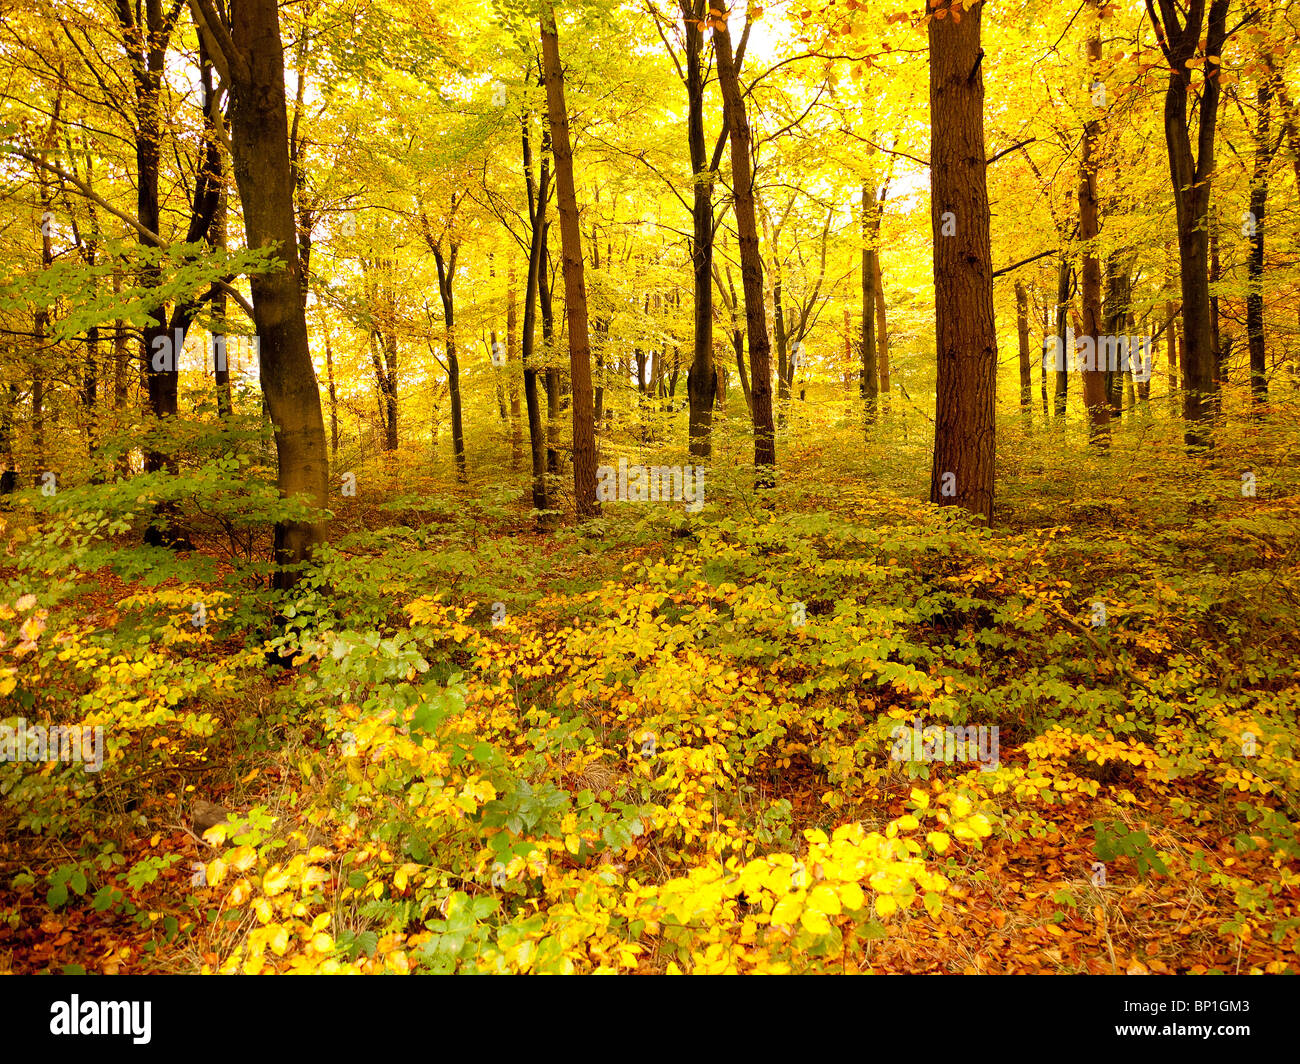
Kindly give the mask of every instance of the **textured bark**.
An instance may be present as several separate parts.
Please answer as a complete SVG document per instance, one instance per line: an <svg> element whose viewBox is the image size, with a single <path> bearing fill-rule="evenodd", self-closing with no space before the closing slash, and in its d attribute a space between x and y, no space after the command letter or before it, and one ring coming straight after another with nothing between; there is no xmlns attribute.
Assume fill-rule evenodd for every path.
<svg viewBox="0 0 1300 1064"><path fill-rule="evenodd" d="M693 342L692 357L687 376L689 453L694 457L709 458L712 450L712 413L717 394L718 378L713 360L712 339L712 270L714 235L713 204L713 169L707 156L703 116L705 82L703 22L707 13L708 0L679 0L686 48L686 84L688 100L688 144L693 175L692 228L691 254L694 290Z"/></svg>
<svg viewBox="0 0 1300 1064"><path fill-rule="evenodd" d="M763 272L754 202L751 133L729 34L725 22L715 23L714 39L719 81L729 128L735 213L738 233L751 371L751 404L755 443L756 479L761 486L773 483L772 470L776 465L775 437L772 406L770 344L764 312Z"/></svg>
<svg viewBox="0 0 1300 1064"><path fill-rule="evenodd" d="M983 118L984 91L981 64L980 31L983 2L966 9L960 21L934 19L929 24L931 147L931 194L938 369L934 451L930 491L930 501L941 505L956 504L991 522L994 494L996 347ZM955 221L955 230L944 236L945 223Z"/></svg>
<svg viewBox="0 0 1300 1064"><path fill-rule="evenodd" d="M1200 37L1206 36L1206 55L1220 57L1227 37L1226 22L1231 0L1210 0L1207 17L1205 0L1191 0L1184 15L1175 0L1158 0L1160 15L1155 14L1156 0L1147 0L1147 8L1170 69L1164 108L1164 126L1177 221L1184 342L1182 362L1183 410L1186 445L1195 451L1212 445L1210 422L1216 406L1215 351L1209 287L1208 216L1214 161L1214 144L1221 91L1217 65L1204 62L1206 78L1199 98L1195 154L1192 145L1188 110L1192 75L1188 63L1198 53Z"/></svg>
<svg viewBox="0 0 1300 1064"><path fill-rule="evenodd" d="M1081 279L1083 329L1081 338L1092 348L1084 347L1081 367L1083 396L1088 422L1089 439L1094 445L1105 447L1109 445L1110 408L1107 401L1107 367L1102 356L1102 284L1101 265L1097 243L1100 232L1100 213L1098 195L1098 146L1101 124L1095 117L1084 124L1078 193L1080 224L1080 238L1083 243ZM1100 24L1096 12L1100 0L1088 0L1093 15L1087 45L1089 68L1093 77L1097 75L1101 58Z"/></svg>
<svg viewBox="0 0 1300 1064"><path fill-rule="evenodd" d="M302 271L298 253L284 79L284 59L276 0L233 0L228 24L206 22L215 13L206 0L191 0L190 7L231 92L230 119L235 179L241 195L248 247L273 249L277 268L251 276L255 326L260 340L261 384L275 432L279 490L285 498L300 497L322 510L327 502L328 460L320 396L310 354L302 291ZM278 524L275 536L275 555L279 566L275 586L290 587L300 576L300 567L326 532L324 517Z"/></svg>
<svg viewBox="0 0 1300 1064"><path fill-rule="evenodd" d="M578 211L563 76L554 11L550 0L543 0L541 15L542 51L557 189L557 206L560 222L569 346L572 399L573 453L575 504L579 518L594 516L599 512L596 496L596 458L594 424L594 400L592 388L587 304Z"/></svg>

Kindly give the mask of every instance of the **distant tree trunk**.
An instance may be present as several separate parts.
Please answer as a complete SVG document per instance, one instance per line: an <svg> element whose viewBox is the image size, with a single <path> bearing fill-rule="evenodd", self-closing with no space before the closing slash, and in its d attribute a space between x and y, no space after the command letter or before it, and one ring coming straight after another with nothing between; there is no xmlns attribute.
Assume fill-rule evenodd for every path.
<svg viewBox="0 0 1300 1064"><path fill-rule="evenodd" d="M448 252L445 257L440 245L433 247L444 317L446 354L451 408L453 452L459 480L464 481L467 475L465 446L462 415L462 405L455 325L454 296L454 277L459 249L459 243L451 238Z"/></svg>
<svg viewBox="0 0 1300 1064"><path fill-rule="evenodd" d="M872 256L877 318L876 333L878 352L877 358L880 384L879 391L882 396L887 396L891 389L889 347L886 314L886 307L883 290L880 247L878 243ZM888 411L887 400L884 411Z"/></svg>
<svg viewBox="0 0 1300 1064"><path fill-rule="evenodd" d="M764 312L763 274L753 190L751 133L726 20L714 20L714 39L719 83L729 129L735 213L738 234L752 380L750 393L755 442L755 459L757 482L761 487L774 484L773 470L776 464L775 439L772 410L770 344Z"/></svg>
<svg viewBox="0 0 1300 1064"><path fill-rule="evenodd" d="M1067 409L1069 372L1072 353L1068 339L1067 321L1071 292L1071 265L1068 256L1063 255L1058 268L1057 297L1055 312L1055 351L1053 408L1055 419L1065 419Z"/></svg>
<svg viewBox="0 0 1300 1064"><path fill-rule="evenodd" d="M1218 211L1216 207L1209 213L1209 246L1210 262L1208 280L1210 288L1210 315L1214 370L1214 378L1216 387L1214 399L1216 413L1220 409L1221 393L1219 389L1221 384L1226 383L1226 364L1230 343L1224 344L1221 335L1220 304L1217 288L1222 278L1220 252L1220 228L1218 222Z"/></svg>
<svg viewBox="0 0 1300 1064"><path fill-rule="evenodd" d="M327 504L328 458L319 392L311 358L302 296L302 270L298 255L284 82L284 59L276 0L240 0L238 16L223 22L208 0L190 0L190 8L208 49L231 91L230 118L235 177L241 194L248 247L274 249L278 268L251 276L255 324L260 341L261 382L275 432L278 461L278 488L285 498L302 497L322 510ZM326 534L324 517L311 520L282 522L275 529L275 557L280 567L275 579L276 587L289 587L299 579L299 568Z"/></svg>
<svg viewBox="0 0 1300 1064"><path fill-rule="evenodd" d="M331 464L336 463L339 443L339 430L337 397L332 354L332 343L327 316L322 312L322 329L325 341L326 363L330 421Z"/></svg>
<svg viewBox="0 0 1300 1064"><path fill-rule="evenodd" d="M1106 397L1110 419L1118 419L1122 416L1124 388L1127 381L1131 381L1133 358L1140 352L1131 346L1127 329L1131 299L1131 276L1132 260L1124 253L1117 250L1108 255L1105 272L1105 295L1103 301L1103 328L1106 336L1111 337L1114 351L1120 356L1118 366L1106 368Z"/></svg>
<svg viewBox="0 0 1300 1064"><path fill-rule="evenodd" d="M1261 79L1256 91L1257 117L1254 133L1254 163L1251 183L1247 232L1250 243L1248 266L1248 290L1246 304L1251 393L1257 408L1267 402L1267 377L1264 308L1262 285L1265 257L1265 224L1269 186L1268 172L1274 148L1270 143L1270 112L1273 92L1271 75Z"/></svg>
<svg viewBox="0 0 1300 1064"><path fill-rule="evenodd" d="M511 449L511 470L518 470L522 449L522 441L520 419L521 410L520 405L519 380L513 367L516 361L516 342L517 312L514 287L515 283L514 265L510 265L506 294L507 311L506 322L506 359L509 376L508 388L510 409Z"/></svg>
<svg viewBox="0 0 1300 1064"><path fill-rule="evenodd" d="M1197 150L1193 154L1188 117L1191 69L1203 35L1206 39L1205 55L1219 58L1227 37L1226 22L1231 0L1209 0L1207 22L1206 0L1193 0L1182 17L1176 0L1148 0L1147 7L1170 70L1165 100L1164 125L1177 220L1184 343L1182 363L1183 407L1186 446L1195 450L1212 446L1210 423L1216 405L1215 352L1209 287L1208 218L1214 159L1214 143L1221 90L1218 66L1207 61L1198 107Z"/></svg>
<svg viewBox="0 0 1300 1064"><path fill-rule="evenodd" d="M873 223L877 210L874 194L866 183L861 190L861 232L863 244L861 262L862 313L860 393L863 404L864 426L870 427L877 420L878 386L878 353L876 341L876 281L874 241L879 227Z"/></svg>
<svg viewBox="0 0 1300 1064"><path fill-rule="evenodd" d="M956 504L991 522L993 509L995 436L994 411L997 361L983 119L984 89L981 70L980 30L983 2L968 7L960 21L934 19L929 24L932 216L938 369L934 452L929 500L939 505Z"/></svg>
<svg viewBox="0 0 1300 1064"><path fill-rule="evenodd" d="M1015 287L1017 318L1020 392L1020 405L1022 413L1027 419L1032 419L1032 380L1027 292L1023 284L1017 280Z"/></svg>

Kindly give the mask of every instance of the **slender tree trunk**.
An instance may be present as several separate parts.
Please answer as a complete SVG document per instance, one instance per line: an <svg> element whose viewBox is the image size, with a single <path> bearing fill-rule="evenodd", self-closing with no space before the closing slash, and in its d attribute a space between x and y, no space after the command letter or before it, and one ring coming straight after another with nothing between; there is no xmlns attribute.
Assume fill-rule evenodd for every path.
<svg viewBox="0 0 1300 1064"><path fill-rule="evenodd" d="M557 188L557 205L560 221L569 345L572 407L574 483L576 509L579 519L594 516L600 511L596 499L596 456L594 426L594 398L592 389L587 304L578 211L563 76L554 11L550 0L543 0L541 15L542 50Z"/></svg>
<svg viewBox="0 0 1300 1064"><path fill-rule="evenodd" d="M1095 117L1084 124L1078 193L1080 220L1080 238L1083 243L1081 281L1083 324L1082 337L1082 392L1088 420L1089 439L1094 445L1104 448L1109 446L1110 410L1107 400L1107 361L1103 353L1101 264L1097 245L1100 232L1100 214L1098 194L1098 144L1102 124ZM1093 78L1098 74L1101 57L1100 21L1097 12L1099 0L1088 0L1093 10L1087 45L1089 70Z"/></svg>
<svg viewBox="0 0 1300 1064"><path fill-rule="evenodd" d="M1069 336L1067 323L1071 293L1072 268L1068 258L1063 256L1058 271L1058 278L1055 328L1056 346L1056 363L1054 367L1054 392L1053 397L1054 415L1058 420L1066 417L1070 365L1073 352Z"/></svg>
<svg viewBox="0 0 1300 1064"><path fill-rule="evenodd" d="M981 70L980 30L983 2L966 9L960 21L933 19L929 24L932 216L938 369L934 453L929 500L940 505L956 504L991 522L993 509L995 440L994 418L997 353L992 290L990 223L983 128L984 87Z"/></svg>
<svg viewBox="0 0 1300 1064"><path fill-rule="evenodd" d="M1267 402L1267 377L1264 308L1262 285L1265 259L1265 224L1269 186L1268 171L1272 156L1270 141L1270 112L1273 92L1271 76L1261 79L1256 92L1257 116L1254 141L1255 147L1247 229L1250 245L1248 264L1248 289L1246 305L1251 394L1257 408Z"/></svg>
<svg viewBox="0 0 1300 1064"><path fill-rule="evenodd" d="M876 341L876 284L874 243L876 227L872 224L876 206L874 194L868 185L864 183L861 190L861 230L863 245L861 256L862 319L860 389L863 408L864 425L869 428L877 420L878 388L878 353Z"/></svg>
<svg viewBox="0 0 1300 1064"><path fill-rule="evenodd" d="M522 441L520 419L521 412L520 403L519 379L514 368L516 361L516 343L517 311L514 286L515 282L514 266L510 265L508 273L508 280L506 294L506 356L509 378L508 388L510 409L511 447L511 470L518 470L522 451Z"/></svg>
<svg viewBox="0 0 1300 1064"><path fill-rule="evenodd" d="M876 310L876 335L878 350L879 389L881 396L888 396L891 388L889 349L885 299L883 291L880 246L878 242L872 256ZM884 413L888 413L888 399L882 399ZM879 231L879 217L877 223L877 235Z"/></svg>
<svg viewBox="0 0 1300 1064"><path fill-rule="evenodd" d="M1020 405L1022 413L1026 418L1032 420L1032 378L1030 348L1030 336L1028 312L1028 294L1023 284L1017 280L1015 287L1017 318L1020 390Z"/></svg>
<svg viewBox="0 0 1300 1064"><path fill-rule="evenodd" d="M339 430L337 397L332 354L332 344L328 321L326 315L322 311L322 330L324 335L325 345L330 424L331 462L336 464L339 442Z"/></svg>
<svg viewBox="0 0 1300 1064"><path fill-rule="evenodd" d="M540 167L540 177L535 188L534 184L529 117L525 114L522 121L523 164L529 203L531 230L529 264L526 283L521 339L521 361L523 373L525 404L529 431L533 506L539 513L539 525L548 527L552 518L544 513L550 509L546 470L546 437L541 415L535 359L536 314L545 249L547 228L546 209L550 191L550 153L543 149Z"/></svg>
<svg viewBox="0 0 1300 1064"><path fill-rule="evenodd" d="M719 84L729 129L735 213L738 233L752 379L750 392L755 441L755 463L758 486L773 485L776 457L772 407L770 345L764 311L763 273L754 200L751 161L751 133L729 33L725 21L715 20L713 24Z"/></svg>
<svg viewBox="0 0 1300 1064"><path fill-rule="evenodd" d="M448 253L445 257L440 246L434 246L434 253L444 317L446 354L451 408L453 453L457 469L458 480L464 481L467 476L461 393L456 335L454 299L454 277L459 249L459 244L452 239Z"/></svg>

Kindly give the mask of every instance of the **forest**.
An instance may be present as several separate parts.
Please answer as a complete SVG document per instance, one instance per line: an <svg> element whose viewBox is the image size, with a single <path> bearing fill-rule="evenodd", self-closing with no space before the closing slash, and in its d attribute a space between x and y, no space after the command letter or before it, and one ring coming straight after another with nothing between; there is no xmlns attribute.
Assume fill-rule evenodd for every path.
<svg viewBox="0 0 1300 1064"><path fill-rule="evenodd" d="M0 972L19 974L1300 974L1300 2L1281 0L208 0L0 0Z"/></svg>

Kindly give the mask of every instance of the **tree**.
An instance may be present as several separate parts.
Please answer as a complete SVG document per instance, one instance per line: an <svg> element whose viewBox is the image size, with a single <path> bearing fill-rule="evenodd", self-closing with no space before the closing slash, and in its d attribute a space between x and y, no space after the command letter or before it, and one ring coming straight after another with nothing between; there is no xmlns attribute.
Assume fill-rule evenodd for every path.
<svg viewBox="0 0 1300 1064"><path fill-rule="evenodd" d="M771 485L776 459L771 384L770 344L764 311L763 271L754 198L754 177L751 164L752 138L738 75L750 24L748 20L739 46L733 51L726 19L713 19L710 23L713 29L719 82L730 137L734 210L737 224L751 371L751 405L754 431L756 476L760 485Z"/></svg>
<svg viewBox="0 0 1300 1064"><path fill-rule="evenodd" d="M210 0L187 0L208 52L230 91L231 145L249 248L272 248L277 267L252 277L254 319L260 343L262 388L274 427L278 462L277 485L285 499L300 498L322 510L327 502L328 458L320 397L308 343L288 143L288 128L278 7L276 0L239 0L238 10L223 18ZM290 587L300 577L300 566L326 534L324 517L280 521L275 530L276 585Z"/></svg>
<svg viewBox="0 0 1300 1064"><path fill-rule="evenodd" d="M1213 414L1218 385L1215 372L1215 350L1209 286L1208 226L1215 139L1221 90L1220 79L1221 55L1228 35L1227 20L1231 0L1208 0L1197 0L1189 0L1185 13L1175 0L1145 0L1158 42L1169 66L1163 121L1176 212L1184 341L1182 362L1183 414L1186 423L1185 440L1189 448L1200 449L1211 445L1209 421ZM1198 52L1204 57L1199 66L1202 77L1196 124L1196 148L1193 152L1188 112ZM1199 43L1203 35L1206 41L1203 53Z"/></svg>
<svg viewBox="0 0 1300 1064"><path fill-rule="evenodd" d="M569 343L572 398L573 450L575 499L578 516L582 518L593 516L599 511L596 497L596 457L594 431L594 399L592 389L587 311L580 230L573 171L573 161L564 91L564 82L554 10L551 0L542 0L541 19L542 50L557 191L557 207L560 219Z"/></svg>
<svg viewBox="0 0 1300 1064"><path fill-rule="evenodd" d="M930 501L942 505L956 504L991 522L994 490L994 410L997 352L993 305L989 209L983 124L984 85L980 66L985 54L979 44L983 1L953 0L950 6L933 11L929 24L931 147L931 204L938 369L934 449L930 490Z"/></svg>

